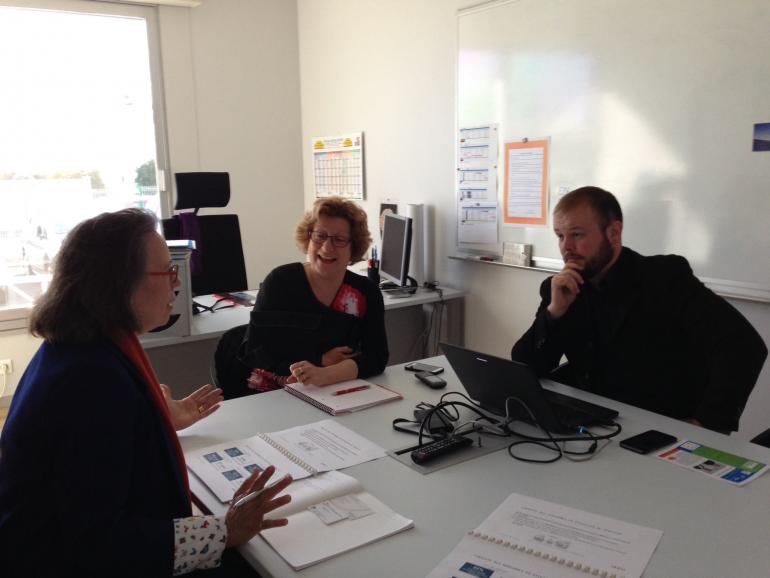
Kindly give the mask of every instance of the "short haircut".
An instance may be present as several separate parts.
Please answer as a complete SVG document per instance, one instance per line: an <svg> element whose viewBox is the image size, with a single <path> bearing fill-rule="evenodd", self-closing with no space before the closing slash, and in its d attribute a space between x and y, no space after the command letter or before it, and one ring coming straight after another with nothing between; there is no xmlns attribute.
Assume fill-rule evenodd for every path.
<svg viewBox="0 0 770 578"><path fill-rule="evenodd" d="M604 229L615 221L623 222L623 217L621 207L615 196L611 193L598 187L591 186L587 186L573 190L562 197L554 208L553 214L570 212L580 206L587 205L591 208L598 217L601 228Z"/></svg>
<svg viewBox="0 0 770 578"><path fill-rule="evenodd" d="M55 259L52 280L48 289L35 304L30 317L30 330L32 334L43 338L48 342L66 344L85 343L122 332L138 332L141 328L131 306L131 297L145 273L147 257L147 241L156 228L157 220L153 214L139 209L126 209L111 213L104 213L80 223L69 232Z"/></svg>
<svg viewBox="0 0 770 578"><path fill-rule="evenodd" d="M357 262L361 260L372 242L372 238L368 228L367 216L364 210L355 203L338 196L333 196L317 200L310 211L306 212L302 219L296 227L295 240L299 248L306 254L310 239L310 235L320 217L341 218L347 220L350 225L351 245L351 263Z"/></svg>

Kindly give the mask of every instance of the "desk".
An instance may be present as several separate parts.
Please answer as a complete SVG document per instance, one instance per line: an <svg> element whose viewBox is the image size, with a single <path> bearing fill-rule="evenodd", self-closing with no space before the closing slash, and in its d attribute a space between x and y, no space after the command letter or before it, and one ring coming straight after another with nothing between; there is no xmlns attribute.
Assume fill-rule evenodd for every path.
<svg viewBox="0 0 770 578"><path fill-rule="evenodd" d="M188 394L210 379L210 364L219 339L224 332L233 327L248 323L251 307L238 306L201 313L191 318L191 334L187 336L168 336L145 333L140 339L162 383L167 383L177 398ZM430 317L430 309L442 301L446 303L445 317L440 338L449 342L462 345L464 341L464 291L442 286L442 293L421 288L415 294L402 298L394 298L384 295L385 321L391 364L413 361L433 352L421 351L415 344L418 338L428 325ZM214 304L214 296L195 297L196 302L206 305Z"/></svg>
<svg viewBox="0 0 770 578"><path fill-rule="evenodd" d="M744 487L734 487L661 461L620 449L615 441L591 461L578 463L563 460L551 465L527 464L510 459L504 449L424 476L388 457L344 470L361 481L365 489L399 513L414 520L415 528L334 558L296 573L259 536L242 549L244 556L263 576L317 578L358 576L419 578L426 575L459 541L465 532L482 522L510 493L514 492L665 531L645 573L645 578L707 578L767 576L770 565L770 499L770 474ZM327 414L281 390L225 402L217 413L179 434L185 451L328 418ZM394 417L408 417L417 401L436 401L444 391L429 390L399 366L390 366L377 381L400 391L406 399L337 418L346 426L390 450L414 443L415 437L393 431L390 424ZM653 428L744 456L770 462L770 450L639 409L547 381L554 389L617 409L624 430L620 438ZM192 492L211 510L219 514L225 510L215 497L191 474ZM447 390L462 389L444 357L425 360L446 367Z"/></svg>

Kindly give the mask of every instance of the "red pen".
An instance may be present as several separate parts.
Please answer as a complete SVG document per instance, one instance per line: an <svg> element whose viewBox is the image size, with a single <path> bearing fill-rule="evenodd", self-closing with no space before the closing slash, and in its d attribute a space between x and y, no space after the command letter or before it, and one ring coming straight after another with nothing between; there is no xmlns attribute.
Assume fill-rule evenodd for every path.
<svg viewBox="0 0 770 578"><path fill-rule="evenodd" d="M354 387L346 389L340 390L339 390L333 393L335 396L362 391L367 389L371 386L367 385L363 385Z"/></svg>

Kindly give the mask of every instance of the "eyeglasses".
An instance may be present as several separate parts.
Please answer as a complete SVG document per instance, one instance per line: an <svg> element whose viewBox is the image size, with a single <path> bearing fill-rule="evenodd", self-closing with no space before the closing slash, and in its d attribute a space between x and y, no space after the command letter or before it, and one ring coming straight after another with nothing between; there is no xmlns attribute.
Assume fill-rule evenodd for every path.
<svg viewBox="0 0 770 578"><path fill-rule="evenodd" d="M322 245L329 239L331 240L333 245L338 248L343 248L349 245L351 241L350 238L339 236L333 236L321 231L312 231L310 234L310 239L318 245Z"/></svg>
<svg viewBox="0 0 770 578"><path fill-rule="evenodd" d="M173 263L166 271L160 272L147 272L147 275L152 276L168 276L171 284L176 283L178 279L179 265Z"/></svg>

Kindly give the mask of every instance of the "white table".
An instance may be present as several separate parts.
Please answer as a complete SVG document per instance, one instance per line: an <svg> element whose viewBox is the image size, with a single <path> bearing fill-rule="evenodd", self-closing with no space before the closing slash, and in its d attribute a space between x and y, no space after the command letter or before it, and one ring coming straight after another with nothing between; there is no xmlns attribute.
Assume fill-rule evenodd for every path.
<svg viewBox="0 0 770 578"><path fill-rule="evenodd" d="M400 576L414 578L424 576L454 547L466 531L475 527L511 493L515 492L665 531L644 576L648 578L707 578L767 576L770 568L770 474L742 487L734 487L661 461L620 449L615 441L591 461L577 463L564 460L548 465L527 464L510 459L504 449L424 476L388 457L344 470L361 481L366 489L399 513L414 520L416 528L334 558L296 573L259 536L242 549L245 557L265 578L295 576L306 578L365 576L369 578ZM330 416L281 390L225 402L216 414L179 434L186 450L325 419ZM393 431L390 423L394 417L408 417L417 401L436 401L445 390L429 390L400 366L391 366L376 380L402 392L406 399L335 419L389 450L411 445L416 438ZM620 410L621 438L652 428L767 463L770 459L770 450L668 418L556 384L548 386ZM224 511L222 504L191 474L192 492L215 513ZM449 389L460 387L457 379L443 356L425 361L445 366Z"/></svg>
<svg viewBox="0 0 770 578"><path fill-rule="evenodd" d="M248 323L251 307L238 306L200 313L192 317L190 336L173 336L158 334L145 334L140 339L161 381L170 385L175 396L185 395L210 379L209 367L218 341L222 334L230 328ZM464 291L442 286L441 293L420 288L415 294L402 298L395 298L384 294L385 319L391 364L413 361L433 352L424 352L414 344L429 322L430 314L425 308L431 309L443 301L446 305L445 315L440 338L461 345L464 341ZM209 306L216 300L212 294L195 298L196 302ZM435 337L428 342L437 342Z"/></svg>

